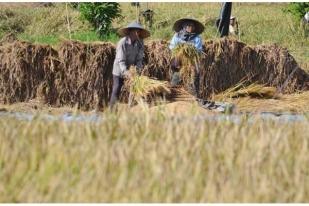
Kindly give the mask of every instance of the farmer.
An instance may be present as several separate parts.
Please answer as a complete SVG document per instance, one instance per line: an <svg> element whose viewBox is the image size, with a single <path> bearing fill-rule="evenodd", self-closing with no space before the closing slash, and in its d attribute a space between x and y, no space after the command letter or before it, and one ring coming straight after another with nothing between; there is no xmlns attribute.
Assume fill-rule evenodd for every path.
<svg viewBox="0 0 309 206"><path fill-rule="evenodd" d="M170 43L169 47L172 51L176 46L177 44L184 43L192 44L196 48L198 52L202 52L203 49L202 44L202 40L200 36L200 34L204 31L204 27L203 24L198 21L194 19L186 18L185 18L177 20L174 24L173 29L176 32L173 37ZM172 77L171 82L172 86L177 86L180 82L179 70L181 66L181 62L180 59L178 59L174 58L173 60L172 58L172 68L171 66ZM194 65L194 68L192 68L193 74L193 79L191 85L191 93L195 96L197 97L199 92L199 70L198 65Z"/></svg>
<svg viewBox="0 0 309 206"><path fill-rule="evenodd" d="M234 35L238 35L238 22L236 18L237 17L231 16L230 18L229 33L229 34Z"/></svg>
<svg viewBox="0 0 309 206"><path fill-rule="evenodd" d="M113 66L113 87L110 102L110 108L118 101L120 94L121 89L124 83L124 79L130 78L130 74L129 70L128 70L130 66L136 66L138 73L141 73L143 66L142 62L144 54L144 48L143 39L150 36L150 32L143 28L140 24L136 22L132 22L126 27L118 30L118 34L122 37L117 44L116 51L116 55Z"/></svg>
<svg viewBox="0 0 309 206"><path fill-rule="evenodd" d="M309 10L304 16L304 20L308 25L309 23Z"/></svg>

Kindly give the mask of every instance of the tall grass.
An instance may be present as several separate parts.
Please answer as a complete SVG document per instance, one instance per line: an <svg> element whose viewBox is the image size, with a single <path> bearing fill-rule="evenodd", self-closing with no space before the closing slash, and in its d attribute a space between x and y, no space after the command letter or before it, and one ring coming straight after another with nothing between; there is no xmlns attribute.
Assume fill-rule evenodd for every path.
<svg viewBox="0 0 309 206"><path fill-rule="evenodd" d="M89 123L77 123L45 122L39 118L31 122L19 121L8 118L0 118L0 202L309 202L309 151L308 122L285 124L259 120L249 125L246 120L237 124L229 122L204 122L187 116L183 118L172 118L164 115L164 112L150 115L147 110L143 112L106 113L105 121L97 124Z"/></svg>

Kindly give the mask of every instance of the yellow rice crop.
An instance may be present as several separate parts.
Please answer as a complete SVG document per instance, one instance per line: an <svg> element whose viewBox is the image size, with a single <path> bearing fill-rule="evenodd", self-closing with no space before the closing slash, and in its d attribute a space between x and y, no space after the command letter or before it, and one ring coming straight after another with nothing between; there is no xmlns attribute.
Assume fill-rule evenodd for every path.
<svg viewBox="0 0 309 206"><path fill-rule="evenodd" d="M254 83L247 86L245 86L244 82L241 82L239 83L233 87L228 89L223 92L216 95L214 97L215 100L223 100L231 98L244 97L248 96L256 98L271 98L275 97L276 93L276 88Z"/></svg>
<svg viewBox="0 0 309 206"><path fill-rule="evenodd" d="M128 79L127 85L128 85L130 89L130 94L134 96L133 97L135 100L144 99L148 97L153 97L160 94L166 94L170 93L170 90L168 86L168 82L166 81L161 81L154 79L152 79L146 76L140 75L137 74L135 66L130 68L131 77L132 78Z"/></svg>
<svg viewBox="0 0 309 206"><path fill-rule="evenodd" d="M172 57L177 59L181 61L181 66L180 73L183 79L191 79L187 77L190 77L192 73L192 67L199 65L200 61L200 55L194 45L186 43L182 43L177 45L176 46L173 50L172 55Z"/></svg>

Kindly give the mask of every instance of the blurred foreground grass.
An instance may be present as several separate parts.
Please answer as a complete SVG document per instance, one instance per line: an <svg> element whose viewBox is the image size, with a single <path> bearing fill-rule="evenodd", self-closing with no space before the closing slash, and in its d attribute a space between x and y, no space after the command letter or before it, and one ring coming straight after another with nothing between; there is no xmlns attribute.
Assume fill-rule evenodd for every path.
<svg viewBox="0 0 309 206"><path fill-rule="evenodd" d="M21 121L9 118L0 118L0 202L309 202L309 131L308 122L283 124L278 122L258 120L250 125L245 118L238 124L230 122L211 122L195 119L191 116L175 118L166 116L164 112L150 113L146 110L138 113L134 112L105 113L105 121L100 123L79 123L47 122L39 118L31 122Z"/></svg>

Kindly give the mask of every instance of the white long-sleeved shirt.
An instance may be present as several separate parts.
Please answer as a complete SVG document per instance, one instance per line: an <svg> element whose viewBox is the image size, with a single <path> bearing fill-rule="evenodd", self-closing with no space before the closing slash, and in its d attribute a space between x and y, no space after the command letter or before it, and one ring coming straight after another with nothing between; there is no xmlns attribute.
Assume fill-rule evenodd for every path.
<svg viewBox="0 0 309 206"><path fill-rule="evenodd" d="M177 33L175 33L170 43L169 47L171 50L174 49L177 44L182 43L190 43L194 45L199 52L202 51L203 48L202 41L201 37L198 35L190 41L185 41L180 38L179 38Z"/></svg>
<svg viewBox="0 0 309 206"><path fill-rule="evenodd" d="M135 65L136 67L141 69L143 65L142 64L143 59L144 55L144 45L142 41L136 41L133 43L129 37L123 37L117 44L116 51L116 55L113 66L113 75L118 76L123 76L124 72L132 65Z"/></svg>

